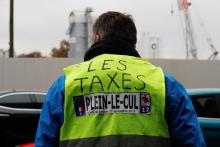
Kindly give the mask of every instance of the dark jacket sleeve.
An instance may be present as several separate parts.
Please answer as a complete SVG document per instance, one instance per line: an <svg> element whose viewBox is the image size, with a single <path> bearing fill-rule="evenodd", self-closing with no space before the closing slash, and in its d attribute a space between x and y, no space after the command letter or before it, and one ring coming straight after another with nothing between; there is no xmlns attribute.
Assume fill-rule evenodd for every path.
<svg viewBox="0 0 220 147"><path fill-rule="evenodd" d="M173 147L177 147L181 146L188 147L206 147L203 135L199 124L197 118L197 116L191 101L184 87L175 79L170 75L169 74L165 74L166 88L166 118L168 125L171 141Z"/></svg>

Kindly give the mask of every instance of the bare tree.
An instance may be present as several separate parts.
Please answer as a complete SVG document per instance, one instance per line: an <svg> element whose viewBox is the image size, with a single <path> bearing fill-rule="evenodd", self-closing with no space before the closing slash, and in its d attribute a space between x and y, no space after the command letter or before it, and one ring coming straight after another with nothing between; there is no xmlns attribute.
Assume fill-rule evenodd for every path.
<svg viewBox="0 0 220 147"><path fill-rule="evenodd" d="M36 51L26 54L21 54L16 57L23 58L42 58L43 57L41 53L42 52Z"/></svg>

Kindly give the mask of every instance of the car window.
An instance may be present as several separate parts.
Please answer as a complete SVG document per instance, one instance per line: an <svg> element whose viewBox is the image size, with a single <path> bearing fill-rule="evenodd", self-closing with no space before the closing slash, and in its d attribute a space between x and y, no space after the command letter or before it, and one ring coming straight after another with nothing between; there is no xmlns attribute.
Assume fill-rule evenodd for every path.
<svg viewBox="0 0 220 147"><path fill-rule="evenodd" d="M5 106L17 108L30 108L30 106L29 106L31 103L30 95L28 94L14 94L12 95L8 95L4 97L0 98L0 105Z"/></svg>
<svg viewBox="0 0 220 147"><path fill-rule="evenodd" d="M39 94L34 94L34 95L36 102L41 103L43 103L45 98L45 95Z"/></svg>
<svg viewBox="0 0 220 147"><path fill-rule="evenodd" d="M34 100L34 102L33 107L36 108L41 109L45 98L45 95L41 94L33 94Z"/></svg>
<svg viewBox="0 0 220 147"><path fill-rule="evenodd" d="M219 103L220 101L218 100L216 95L211 95L213 96L192 96L192 101L198 117L203 117L216 118L220 118L219 107L218 109Z"/></svg>

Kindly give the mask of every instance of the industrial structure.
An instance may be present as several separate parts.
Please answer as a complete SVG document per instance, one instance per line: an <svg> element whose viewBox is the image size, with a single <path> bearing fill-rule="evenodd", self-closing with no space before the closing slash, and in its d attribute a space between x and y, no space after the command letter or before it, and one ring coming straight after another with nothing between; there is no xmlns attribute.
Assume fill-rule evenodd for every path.
<svg viewBox="0 0 220 147"><path fill-rule="evenodd" d="M160 37L156 36L150 34L150 32L144 33L146 32L142 32L140 38L140 39L137 44L137 50L138 48L141 52L141 50L143 51L144 57L151 59L156 59L160 57L160 52L162 39ZM145 49L143 50L141 49Z"/></svg>
<svg viewBox="0 0 220 147"><path fill-rule="evenodd" d="M69 38L70 45L70 49L68 55L68 57L72 57L70 58L76 57L82 59L86 50L87 50L91 43L90 42L90 38L92 34L92 30L93 20L91 14L92 10L93 12L92 8L86 8L85 11L72 11L69 16L69 28L67 34L69 35L70 39Z"/></svg>
<svg viewBox="0 0 220 147"><path fill-rule="evenodd" d="M198 50L195 43L194 31L192 23L190 8L191 8L192 4L189 0L177 0L177 2L179 9L179 13L182 20L183 17L183 21L182 24L184 37L185 41L186 53L186 58L189 59L197 59L197 54ZM210 60L214 60L217 57L218 53L217 49L216 49L212 40L210 36L206 30L205 31L205 26L201 19L198 15L197 17L199 18L199 23L208 44L212 52L208 59ZM175 13L172 7L171 14Z"/></svg>
<svg viewBox="0 0 220 147"><path fill-rule="evenodd" d="M91 14L93 12L92 8L87 7L84 11L72 11L69 16L69 28L67 34L69 35L70 49L68 55L68 57L73 58L78 57L76 58L83 59L84 54L91 44L90 40L92 33L93 18ZM178 6L178 11L182 26L184 39L186 59L198 59L198 54L199 50L196 44L195 39L195 33L193 26L193 22L191 17L191 13L195 8L193 7L192 0L175 0L175 4L176 2ZM140 40L137 44L138 48L145 49L143 48L147 49L146 53L148 58L158 58L160 55L159 51L161 47L161 38L158 36L152 36L148 34L142 33L141 36ZM209 45L209 49L213 52L212 53L207 59L212 60L216 59L216 58L218 54L219 53L215 47L211 37L210 37L209 33L205 30L205 26L203 22L199 16L197 16L201 28L207 43ZM172 16L174 12L173 6L172 4L171 12Z"/></svg>

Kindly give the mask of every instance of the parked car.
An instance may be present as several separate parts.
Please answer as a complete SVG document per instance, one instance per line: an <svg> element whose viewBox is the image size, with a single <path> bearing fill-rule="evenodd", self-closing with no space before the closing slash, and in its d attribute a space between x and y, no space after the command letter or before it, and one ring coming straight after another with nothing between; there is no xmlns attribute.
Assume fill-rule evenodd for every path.
<svg viewBox="0 0 220 147"><path fill-rule="evenodd" d="M220 89L189 89L188 92L190 96L195 109L197 113L198 119L201 126L202 130L204 136L208 147L219 147L220 145Z"/></svg>
<svg viewBox="0 0 220 147"><path fill-rule="evenodd" d="M24 144L26 143L33 142L35 136L37 125L41 110L42 106L46 93L37 91L10 91L6 92L0 92L0 135L1 139L0 146L5 146L7 147L19 145L22 146L28 146L34 144ZM190 96L198 117L199 122L202 128L203 133L208 147L214 147L220 146L220 89L187 89Z"/></svg>
<svg viewBox="0 0 220 147"><path fill-rule="evenodd" d="M26 143L21 145L15 146L18 147L34 147L34 143Z"/></svg>
<svg viewBox="0 0 220 147"><path fill-rule="evenodd" d="M33 142L35 137L36 129L42 106L46 94L45 92L33 91L9 91L5 92L1 92L0 95L0 137L1 139L0 146L9 147L13 146L13 147L17 145L26 143Z"/></svg>

